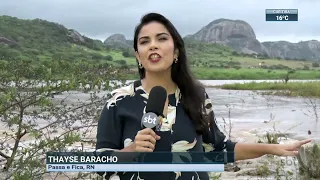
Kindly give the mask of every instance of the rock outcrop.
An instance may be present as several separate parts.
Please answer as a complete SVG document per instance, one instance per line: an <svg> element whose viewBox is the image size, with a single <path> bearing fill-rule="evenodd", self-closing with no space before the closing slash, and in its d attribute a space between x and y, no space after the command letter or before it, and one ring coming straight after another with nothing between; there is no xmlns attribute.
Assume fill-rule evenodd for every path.
<svg viewBox="0 0 320 180"><path fill-rule="evenodd" d="M192 36L194 40L199 40L203 42L216 42L225 41L229 39L236 38L236 39L241 38L257 39L256 38L256 36L252 28L249 24L244 21L238 20L219 19L214 21L213 21L199 31L193 35Z"/></svg>
<svg viewBox="0 0 320 180"><path fill-rule="evenodd" d="M72 41L77 43L82 42L80 43L85 43L85 40L82 35L78 32L72 29L71 29L69 30L68 31L68 35L72 40Z"/></svg>
<svg viewBox="0 0 320 180"><path fill-rule="evenodd" d="M114 48L130 48L132 47L129 41L127 40L126 39L124 35L122 34L114 34L110 36L104 41L104 44L107 46L112 46Z"/></svg>
<svg viewBox="0 0 320 180"><path fill-rule="evenodd" d="M6 44L9 45L16 45L19 44L15 41L9 39L5 37L1 37L0 35L0 43Z"/></svg>
<svg viewBox="0 0 320 180"><path fill-rule="evenodd" d="M262 45L266 48L269 53L269 56L274 57L278 57L284 59L294 59L315 60L319 60L320 58L320 42L315 40L312 40L308 41L302 41L298 43L291 43L286 41L270 42L263 42Z"/></svg>
<svg viewBox="0 0 320 180"><path fill-rule="evenodd" d="M186 36L185 38L199 41L209 43L217 43L225 45L230 47L235 51L244 53L249 54L259 54L267 56L274 58L291 59L301 59L317 61L320 59L320 42L315 40L308 41L296 43L284 42L285 41L273 42L264 42L262 43L257 40L255 33L253 29L247 22L240 20L219 19L214 21L213 21L204 27L194 34Z"/></svg>

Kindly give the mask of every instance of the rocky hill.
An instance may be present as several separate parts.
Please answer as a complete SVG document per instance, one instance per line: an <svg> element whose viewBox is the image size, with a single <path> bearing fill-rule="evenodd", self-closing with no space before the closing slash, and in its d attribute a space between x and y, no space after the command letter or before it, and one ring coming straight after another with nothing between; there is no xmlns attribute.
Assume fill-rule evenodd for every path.
<svg viewBox="0 0 320 180"><path fill-rule="evenodd" d="M24 20L8 16L0 16L0 59L31 59L36 61L57 59L78 60L106 60L112 63L117 61L122 62L126 57L130 59L131 64L135 63L134 57L133 44L132 40L127 40L123 34L114 34L107 38L104 42L86 37L75 30L67 28L60 24L39 19L28 20ZM195 34L184 37L188 54L194 60L198 59L200 61L205 54L215 54L218 56L223 55L225 60L232 56L232 49L247 54L258 54L273 57L278 57L286 59L305 59L317 61L320 56L320 43L317 41L310 41L297 43L283 42L259 42L256 38L255 32L249 24L244 21L223 19L217 19L201 29ZM120 51L113 52L122 55L116 56L113 62L111 55L106 52L115 49ZM216 62L218 58L213 58Z"/></svg>
<svg viewBox="0 0 320 180"><path fill-rule="evenodd" d="M261 43L267 50L269 56L272 57L279 57L285 59L303 59L316 61L320 61L320 42L315 40L312 40L308 41L302 41L298 43L291 43L286 41L270 42L263 42Z"/></svg>
<svg viewBox="0 0 320 180"><path fill-rule="evenodd" d="M30 59L36 62L41 60L64 59L72 60L77 59L89 59L104 58L96 52L105 49L103 42L89 38L72 29L69 29L60 24L39 19L28 20L24 20L9 16L0 16L0 59Z"/></svg>
<svg viewBox="0 0 320 180"><path fill-rule="evenodd" d="M193 35L188 35L186 38L203 42L212 43L217 43L225 45L230 47L236 51L241 52L248 54L259 54L268 56L273 58L292 59L300 59L316 61L320 61L320 42L313 40L303 42L295 43L286 42L282 41L274 42L259 42L256 38L255 32L252 28L247 22L240 20L220 19L213 21L201 29Z"/></svg>
<svg viewBox="0 0 320 180"><path fill-rule="evenodd" d="M27 48L36 48L34 47L44 48L43 46L49 45L53 46L56 45L61 46L70 45L67 43L73 43L85 46L89 48L98 48L103 46L102 42L97 41L84 36L75 30L67 28L60 24L40 19L26 20L22 20L14 17L8 16L0 16L0 42L10 45L16 45L21 46Z"/></svg>
<svg viewBox="0 0 320 180"><path fill-rule="evenodd" d="M122 34L114 34L110 36L104 41L104 44L113 48L125 49L134 47L132 45L132 41L126 39L124 35Z"/></svg>

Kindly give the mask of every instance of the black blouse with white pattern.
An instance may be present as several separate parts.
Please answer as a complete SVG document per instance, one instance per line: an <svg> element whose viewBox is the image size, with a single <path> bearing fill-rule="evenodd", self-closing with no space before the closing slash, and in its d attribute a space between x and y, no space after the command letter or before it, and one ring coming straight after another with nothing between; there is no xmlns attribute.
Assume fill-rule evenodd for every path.
<svg viewBox="0 0 320 180"><path fill-rule="evenodd" d="M140 79L127 86L117 89L112 92L112 96L105 105L99 118L97 132L97 142L96 147L97 151L113 151L122 149L132 143L138 131L141 130L141 118L144 112L148 95L142 87ZM190 151L204 152L213 151L224 151L233 152L236 143L227 139L225 135L221 132L217 126L215 117L212 108L211 101L207 94L206 107L207 113L210 113L212 121L210 124L210 129L202 135L198 135L192 122L179 102L180 92L177 88L176 94L169 94L169 100L168 113L166 118L163 122L160 131L155 132L162 138L156 142L155 151L181 152ZM125 172L117 173L121 180L137 180L141 179L148 180L190 180L192 179L209 180L208 173L202 172ZM115 172L103 173L106 179L115 174ZM234 162L234 156L228 156L228 162Z"/></svg>

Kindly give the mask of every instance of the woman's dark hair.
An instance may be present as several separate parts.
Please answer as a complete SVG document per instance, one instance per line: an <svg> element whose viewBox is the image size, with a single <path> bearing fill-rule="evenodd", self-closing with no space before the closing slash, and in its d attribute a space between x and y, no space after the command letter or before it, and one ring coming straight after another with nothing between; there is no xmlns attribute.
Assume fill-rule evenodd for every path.
<svg viewBox="0 0 320 180"><path fill-rule="evenodd" d="M138 37L139 33L143 26L152 22L156 22L160 23L165 26L173 38L174 44L175 49L178 49L179 53L178 58L178 63L173 63L171 71L172 80L176 83L180 90L181 94L181 101L180 101L189 117L193 120L198 134L202 134L204 130L208 129L208 121L204 115L205 109L204 104L206 96L205 95L205 90L201 83L194 78L188 66L185 48L184 42L182 38L176 29L170 21L163 16L159 14L155 13L150 13L142 17L142 18L135 30L134 37L134 50L138 51L137 45ZM139 75L142 80L145 76L145 68L140 69L138 65Z"/></svg>

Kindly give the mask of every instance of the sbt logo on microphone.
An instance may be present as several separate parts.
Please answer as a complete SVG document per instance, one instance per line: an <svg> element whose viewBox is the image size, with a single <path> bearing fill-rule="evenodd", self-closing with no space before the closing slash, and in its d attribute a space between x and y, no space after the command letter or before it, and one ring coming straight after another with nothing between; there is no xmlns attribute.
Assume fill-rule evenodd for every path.
<svg viewBox="0 0 320 180"><path fill-rule="evenodd" d="M142 122L144 126L148 128L152 128L156 126L159 122L159 117L155 114L151 112L144 114L143 118L143 122Z"/></svg>
<svg viewBox="0 0 320 180"><path fill-rule="evenodd" d="M148 117L144 117L144 122L147 123L151 123L156 125L157 118L156 117L152 117L151 115L146 116Z"/></svg>

